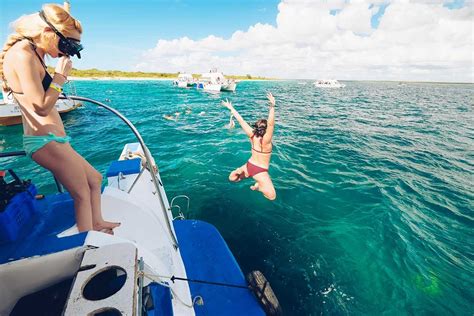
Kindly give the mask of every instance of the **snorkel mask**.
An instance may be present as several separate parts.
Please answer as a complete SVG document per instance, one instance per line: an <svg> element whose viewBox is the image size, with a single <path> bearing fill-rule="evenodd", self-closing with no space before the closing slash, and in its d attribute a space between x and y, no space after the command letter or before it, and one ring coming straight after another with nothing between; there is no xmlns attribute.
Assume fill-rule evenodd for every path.
<svg viewBox="0 0 474 316"><path fill-rule="evenodd" d="M71 38L67 38L54 27L47 19L45 14L43 10L41 10L40 12L39 10L39 15L44 22L48 25L59 38L58 47L59 51L63 53L67 56L72 56L76 55L79 59L81 58L80 53L81 50L83 50L83 46L76 40ZM60 57L62 57L62 54L60 54Z"/></svg>

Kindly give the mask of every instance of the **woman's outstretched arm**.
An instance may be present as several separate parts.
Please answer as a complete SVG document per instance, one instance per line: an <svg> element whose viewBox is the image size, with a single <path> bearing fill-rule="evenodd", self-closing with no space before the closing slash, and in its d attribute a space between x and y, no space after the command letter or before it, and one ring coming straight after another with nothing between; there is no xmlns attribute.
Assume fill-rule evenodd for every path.
<svg viewBox="0 0 474 316"><path fill-rule="evenodd" d="M270 93L268 93L267 96L269 103L269 112L267 122L267 128L264 136L263 137L263 142L265 142L270 143L273 135L275 122L275 104L276 104L274 96Z"/></svg>
<svg viewBox="0 0 474 316"><path fill-rule="evenodd" d="M241 116L228 100L226 98L226 101L222 101L222 105L223 105L230 110L232 114L237 120L248 137L251 137L253 134L253 130L249 125Z"/></svg>

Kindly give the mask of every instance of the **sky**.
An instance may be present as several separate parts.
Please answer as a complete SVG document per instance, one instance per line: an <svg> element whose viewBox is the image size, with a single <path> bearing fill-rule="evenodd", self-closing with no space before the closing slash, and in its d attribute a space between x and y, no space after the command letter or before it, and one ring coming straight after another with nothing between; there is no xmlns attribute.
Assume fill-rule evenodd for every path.
<svg viewBox="0 0 474 316"><path fill-rule="evenodd" d="M204 0L197 1L179 0L71 0L71 13L82 22L84 30L82 41L85 47L82 60L73 59L74 67L80 69L96 68L112 70L201 73L215 67L224 73L294 79L312 79L333 78L345 80L392 80L474 82L474 0L242 0L238 1ZM44 2L33 0L0 0L0 39L3 43L11 30L10 23L20 16L38 11ZM55 61L51 59L48 64L54 65Z"/></svg>

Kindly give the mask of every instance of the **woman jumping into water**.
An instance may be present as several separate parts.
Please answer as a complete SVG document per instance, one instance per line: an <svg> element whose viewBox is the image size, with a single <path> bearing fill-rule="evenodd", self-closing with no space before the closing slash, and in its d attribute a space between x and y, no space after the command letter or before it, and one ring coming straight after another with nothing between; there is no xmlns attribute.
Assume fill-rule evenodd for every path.
<svg viewBox="0 0 474 316"><path fill-rule="evenodd" d="M276 193L271 179L268 172L272 150L272 138L274 130L275 103L275 99L271 93L267 93L267 97L269 102L269 110L268 119L259 119L252 127L245 121L228 100L221 103L230 110L232 115L235 117L250 140L251 144L251 150L252 154L247 163L231 172L228 179L233 182L238 182L246 178L252 177L257 182L249 188L261 192L268 199L273 201L276 197Z"/></svg>

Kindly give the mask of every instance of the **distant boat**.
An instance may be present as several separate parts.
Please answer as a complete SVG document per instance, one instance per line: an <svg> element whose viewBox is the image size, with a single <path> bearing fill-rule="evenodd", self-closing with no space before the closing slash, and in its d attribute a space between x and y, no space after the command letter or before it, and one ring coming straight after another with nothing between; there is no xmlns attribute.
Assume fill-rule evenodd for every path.
<svg viewBox="0 0 474 316"><path fill-rule="evenodd" d="M232 79L226 79L226 81L221 87L221 91L235 92L237 84L237 81L236 81Z"/></svg>
<svg viewBox="0 0 474 316"><path fill-rule="evenodd" d="M173 81L173 84L177 86L182 88L193 87L196 85L196 81L193 77L192 74L184 73L180 74L179 74L177 79Z"/></svg>
<svg viewBox="0 0 474 316"><path fill-rule="evenodd" d="M20 108L14 99L12 93L8 90L6 91L2 89L3 100L0 100L0 126L8 126L22 124L22 120ZM81 106L81 103L77 101L67 99L65 100L58 100L56 103L56 108L60 114L63 114L71 111ZM69 82L69 88L75 90L74 86Z"/></svg>
<svg viewBox="0 0 474 316"><path fill-rule="evenodd" d="M236 91L237 82L234 80L225 78L223 74L214 69L207 73L203 73L196 87L199 89L202 89L206 91L217 92L223 91L232 92Z"/></svg>
<svg viewBox="0 0 474 316"><path fill-rule="evenodd" d="M326 79L322 80L318 80L313 83L315 87L326 88L341 88L345 87L345 84L343 84L333 79Z"/></svg>

